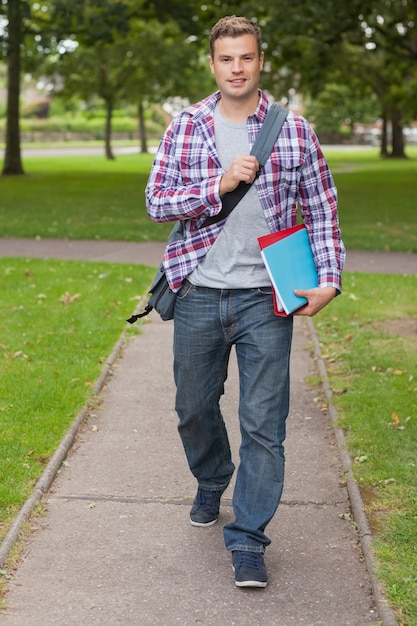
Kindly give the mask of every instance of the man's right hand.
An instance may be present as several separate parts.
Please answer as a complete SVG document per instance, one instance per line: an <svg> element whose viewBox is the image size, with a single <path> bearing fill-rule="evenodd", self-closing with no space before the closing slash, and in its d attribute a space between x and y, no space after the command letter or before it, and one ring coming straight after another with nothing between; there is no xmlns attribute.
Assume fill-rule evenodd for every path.
<svg viewBox="0 0 417 626"><path fill-rule="evenodd" d="M255 178L259 167L259 163L255 156L247 155L240 155L235 158L227 172L221 178L219 192L221 196L228 192L233 191L241 181L251 184Z"/></svg>

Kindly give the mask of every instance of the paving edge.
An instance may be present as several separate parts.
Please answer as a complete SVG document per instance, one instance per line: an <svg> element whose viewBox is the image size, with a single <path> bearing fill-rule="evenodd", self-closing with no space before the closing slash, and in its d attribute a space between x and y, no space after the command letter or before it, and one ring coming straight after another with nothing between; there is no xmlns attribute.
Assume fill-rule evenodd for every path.
<svg viewBox="0 0 417 626"><path fill-rule="evenodd" d="M346 483L354 520L358 527L361 546L371 585L374 598L382 626L399 626L394 612L382 590L376 574L376 560L373 548L373 541L372 532L365 511L364 503L357 483L354 478L352 470L352 460L346 449L346 442L343 430L337 426L338 416L336 409L332 402L332 393L325 364L321 354L320 344L312 318L306 318L308 329L312 342L324 393L328 404L328 411L335 435L343 469L346 479Z"/></svg>
<svg viewBox="0 0 417 626"><path fill-rule="evenodd" d="M39 501L49 490L57 474L73 445L80 428L90 409L88 401L75 418L71 426L64 436L59 445L36 484L32 493L21 507L10 528L0 544L0 569L4 568L13 547L17 542L21 534L24 523L30 517ZM106 360L100 376L94 386L92 398L98 395L104 387L106 381L111 374L113 366L121 353L126 341L126 328L121 334L110 355ZM141 299L134 313L142 309L147 299L146 295Z"/></svg>

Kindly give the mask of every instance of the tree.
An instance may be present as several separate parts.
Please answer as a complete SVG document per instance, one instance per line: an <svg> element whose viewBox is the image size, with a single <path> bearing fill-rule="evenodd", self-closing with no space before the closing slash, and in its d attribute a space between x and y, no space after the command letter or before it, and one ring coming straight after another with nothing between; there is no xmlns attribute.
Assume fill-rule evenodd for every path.
<svg viewBox="0 0 417 626"><path fill-rule="evenodd" d="M8 89L6 147L3 174L12 174L19 175L24 173L21 160L19 118L20 78L22 65L40 65L39 59L54 53L66 39L84 39L88 46L100 41L103 45L113 40L116 35L125 34L129 31L130 18L139 12L143 3L138 0L79 0L57 0L53 3L40 0L3 0L0 6L0 16L5 14L7 26L4 35L0 37L8 65Z"/></svg>
<svg viewBox="0 0 417 626"><path fill-rule="evenodd" d="M110 160L114 159L111 144L111 137L112 119L114 108L121 97L127 77L127 69L124 62L124 54L116 44L104 44L98 41L95 45L88 47L79 46L76 50L64 54L58 57L54 63L50 63L48 69L58 80L59 87L58 95L64 98L72 98L76 95L89 104L97 95L103 100L106 112L104 133L105 141L105 157Z"/></svg>
<svg viewBox="0 0 417 626"><path fill-rule="evenodd" d="M415 84L415 61L417 33L417 9L415 0L352 0L338 4L332 0L312 0L307 5L299 0L292 0L291 5L285 0L276 0L265 19L265 30L271 64L270 82L273 86L282 83L283 78L279 71L284 66L287 70L285 77L286 82L296 81L297 87L316 96L336 69L342 67L347 78L351 73L352 59L355 64L357 74L365 84L372 86L380 101L380 111L386 125L390 122L392 126L392 156L404 157L404 146L402 140L402 123L415 109L415 105L410 106L410 87ZM381 154L389 154L388 148L381 145Z"/></svg>
<svg viewBox="0 0 417 626"><path fill-rule="evenodd" d="M62 97L77 95L87 103L97 95L103 100L106 108L105 153L108 159L114 158L111 146L112 115L116 105L124 102L137 104L142 151L147 151L144 118L145 103L160 101L168 96L178 94L185 96L191 95L196 87L196 80L191 80L192 76L198 76L201 84L201 71L199 54L193 41L187 41L185 36L173 21L162 24L155 20L143 20L135 18L130 21L130 32L123 36L114 35L112 42L104 44L100 41L84 43L83 39L77 48L56 57L55 61L48 64L48 73L59 76L59 82L63 82Z"/></svg>
<svg viewBox="0 0 417 626"><path fill-rule="evenodd" d="M369 123L375 120L378 115L378 103L376 98L369 88L365 89L360 85L348 84L336 80L332 83L328 82L315 100L308 104L306 115L313 123L321 141L330 141L334 138L339 140L341 136L341 127L345 127L352 136L356 122Z"/></svg>
<svg viewBox="0 0 417 626"><path fill-rule="evenodd" d="M20 50L23 38L22 30L24 6L19 0L9 0L7 6L7 13L6 13L8 24L7 34L4 41L5 53L7 60L7 79L8 84L7 103L6 113L7 117L6 128L6 145L4 162L2 175L10 175L14 174L19 175L24 174L21 158L20 143L19 112L20 90L20 79L21 67Z"/></svg>
<svg viewBox="0 0 417 626"><path fill-rule="evenodd" d="M129 50L128 73L128 78L124 86L125 100L137 103L138 111L138 123L140 131L141 151L146 153L147 149L144 127L144 117L145 103L160 102L168 97L179 96L183 98L196 99L206 94L211 77L206 61L202 61L198 45L194 40L188 38L179 28L176 22L172 21L161 23L155 20L143 21L138 19L132 26L133 36L130 41L125 43Z"/></svg>

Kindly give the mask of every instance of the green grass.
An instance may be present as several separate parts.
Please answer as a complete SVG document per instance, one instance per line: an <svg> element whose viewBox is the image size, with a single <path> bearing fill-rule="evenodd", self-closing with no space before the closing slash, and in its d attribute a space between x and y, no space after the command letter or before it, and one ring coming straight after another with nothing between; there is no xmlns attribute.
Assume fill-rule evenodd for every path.
<svg viewBox="0 0 417 626"><path fill-rule="evenodd" d="M146 214L144 190L153 158L151 154L119 155L115 161L107 161L102 157L32 157L24 160L26 177L9 177L1 179L0 222L0 236L35 237L62 237L86 239L145 241L164 241L170 230L170 224L154 224ZM417 221L415 217L415 190L417 186L417 149L409 149L410 159L405 161L380 160L375 148L342 153L336 150L329 150L327 154L339 192L341 224L345 243L351 249L417 251Z"/></svg>
<svg viewBox="0 0 417 626"><path fill-rule="evenodd" d="M4 535L15 513L30 493L34 484L43 471L45 463L54 452L66 431L83 406L92 398L93 387L102 370L103 365L126 326L125 321L150 283L155 269L125 264L70 262L2 258L0 264L0 540Z"/></svg>
<svg viewBox="0 0 417 626"><path fill-rule="evenodd" d="M26 177L8 177L1 179L0 222L0 237L65 237L73 239L91 239L145 241L162 241L166 239L172 226L155 224L149 218L146 212L144 190L152 161L152 155L130 155L118 157L116 161L107 161L102 157L54 157L31 158L25 163Z"/></svg>
<svg viewBox="0 0 417 626"><path fill-rule="evenodd" d="M349 153L344 156L337 153L328 152L329 162L333 169L339 196L339 210L344 242L348 249L377 250L417 252L417 221L415 217L415 191L417 187L417 150L408 150L413 158L405 161L379 159L371 150L360 153Z"/></svg>
<svg viewBox="0 0 417 626"><path fill-rule="evenodd" d="M367 504L367 514L376 537L375 547L379 565L379 573L400 621L405 624L417 624L417 579L415 567L417 560L417 484L416 477L417 457L417 276L398 276L355 274L345 274L343 294L314 319L334 394L333 400L340 417L340 424L345 431L351 456L354 460L354 473Z"/></svg>

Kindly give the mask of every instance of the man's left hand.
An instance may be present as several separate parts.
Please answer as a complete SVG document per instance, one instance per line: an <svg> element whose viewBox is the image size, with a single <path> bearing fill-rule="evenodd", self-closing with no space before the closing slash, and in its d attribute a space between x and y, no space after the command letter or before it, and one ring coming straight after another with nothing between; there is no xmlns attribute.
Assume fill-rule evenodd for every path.
<svg viewBox="0 0 417 626"><path fill-rule="evenodd" d="M318 313L322 309L335 297L337 290L332 287L319 287L308 290L294 290L295 295L308 299L308 303L294 312L294 315L302 315L311 317Z"/></svg>

